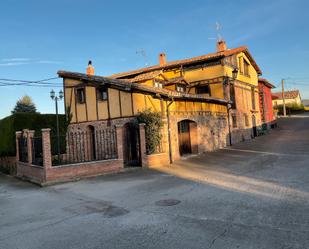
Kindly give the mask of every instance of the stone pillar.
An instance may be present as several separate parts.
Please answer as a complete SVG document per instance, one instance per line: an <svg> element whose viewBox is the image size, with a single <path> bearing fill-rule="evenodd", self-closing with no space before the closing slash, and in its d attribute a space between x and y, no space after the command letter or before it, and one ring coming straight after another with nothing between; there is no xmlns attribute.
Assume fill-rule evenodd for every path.
<svg viewBox="0 0 309 249"><path fill-rule="evenodd" d="M47 128L48 129L42 129L42 141L43 159L43 165L45 169L51 168L52 166L52 160L51 149L50 132L51 129Z"/></svg>
<svg viewBox="0 0 309 249"><path fill-rule="evenodd" d="M123 136L124 138L123 130L123 126L121 125L116 125L116 131L117 147L117 152L118 158L119 160L123 160Z"/></svg>
<svg viewBox="0 0 309 249"><path fill-rule="evenodd" d="M139 128L140 142L140 147L141 159L141 163L142 167L148 167L148 164L146 150L146 145L145 128L145 124L139 124Z"/></svg>
<svg viewBox="0 0 309 249"><path fill-rule="evenodd" d="M19 162L20 158L19 155L19 148L20 150L19 145L19 139L22 135L22 131L17 131L16 134L16 162Z"/></svg>
<svg viewBox="0 0 309 249"><path fill-rule="evenodd" d="M32 164L32 154L33 156L32 148L33 150L32 141L34 136L34 132L36 132L32 130L28 130L27 133L27 146L28 162L30 164Z"/></svg>

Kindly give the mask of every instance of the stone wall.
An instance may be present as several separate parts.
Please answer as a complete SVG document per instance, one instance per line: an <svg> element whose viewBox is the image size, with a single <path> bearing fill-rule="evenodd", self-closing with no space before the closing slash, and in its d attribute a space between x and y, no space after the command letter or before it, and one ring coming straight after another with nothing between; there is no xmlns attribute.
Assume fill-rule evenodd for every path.
<svg viewBox="0 0 309 249"><path fill-rule="evenodd" d="M170 122L172 155L172 161L176 160L180 158L179 148L178 133L178 122L185 120L190 120L196 122L197 126L197 153L201 153L213 151L218 149L223 148L227 145L228 137L228 128L227 115L224 113L199 112L186 112L174 111L170 113Z"/></svg>

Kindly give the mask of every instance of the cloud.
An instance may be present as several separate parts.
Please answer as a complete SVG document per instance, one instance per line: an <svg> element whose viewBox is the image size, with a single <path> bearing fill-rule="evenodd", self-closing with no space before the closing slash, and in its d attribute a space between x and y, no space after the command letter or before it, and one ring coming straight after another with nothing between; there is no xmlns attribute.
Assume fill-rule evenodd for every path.
<svg viewBox="0 0 309 249"><path fill-rule="evenodd" d="M63 63L59 61L47 60L41 60L37 61L37 63L42 64L61 64Z"/></svg>
<svg viewBox="0 0 309 249"><path fill-rule="evenodd" d="M31 63L23 62L8 62L4 63L0 63L0 66L13 66L26 65Z"/></svg>
<svg viewBox="0 0 309 249"><path fill-rule="evenodd" d="M29 58L7 58L5 59L1 59L2 62L22 62L31 61L31 59Z"/></svg>
<svg viewBox="0 0 309 249"><path fill-rule="evenodd" d="M49 60L42 60L27 58L7 58L3 59L0 59L0 67L18 66L22 65L37 64L61 64L63 63L59 61Z"/></svg>

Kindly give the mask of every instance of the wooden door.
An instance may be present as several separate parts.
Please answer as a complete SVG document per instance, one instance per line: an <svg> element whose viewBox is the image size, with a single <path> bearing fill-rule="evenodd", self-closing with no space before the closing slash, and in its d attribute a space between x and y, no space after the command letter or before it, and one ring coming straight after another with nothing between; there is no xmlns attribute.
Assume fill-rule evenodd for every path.
<svg viewBox="0 0 309 249"><path fill-rule="evenodd" d="M179 148L179 152L181 156L187 154L191 154L192 152L191 146L190 129L189 121L185 120L178 123L178 132Z"/></svg>

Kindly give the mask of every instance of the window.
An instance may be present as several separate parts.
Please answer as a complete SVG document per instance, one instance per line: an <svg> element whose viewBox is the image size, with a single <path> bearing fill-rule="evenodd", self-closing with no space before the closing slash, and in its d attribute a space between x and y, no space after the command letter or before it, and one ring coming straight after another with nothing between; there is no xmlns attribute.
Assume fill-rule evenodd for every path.
<svg viewBox="0 0 309 249"><path fill-rule="evenodd" d="M97 89L97 99L100 101L106 101L108 98L107 88L103 87L101 87Z"/></svg>
<svg viewBox="0 0 309 249"><path fill-rule="evenodd" d="M249 76L249 64L245 59L244 62L244 75Z"/></svg>
<svg viewBox="0 0 309 249"><path fill-rule="evenodd" d="M244 114L245 124L246 127L250 126L249 125L249 119L248 114Z"/></svg>
<svg viewBox="0 0 309 249"><path fill-rule="evenodd" d="M200 86L196 87L196 93L199 94L209 94L209 96L211 95L210 90L210 86L208 85L203 85L205 86Z"/></svg>
<svg viewBox="0 0 309 249"><path fill-rule="evenodd" d="M80 88L76 90L76 93L77 103L81 104L85 103L85 90L84 88Z"/></svg>
<svg viewBox="0 0 309 249"><path fill-rule="evenodd" d="M176 86L176 91L181 92L185 92L185 88L186 87L179 85Z"/></svg>
<svg viewBox="0 0 309 249"><path fill-rule="evenodd" d="M244 60L243 57L239 57L238 59L239 65L239 71L242 75L244 72L243 68L243 64Z"/></svg>
<svg viewBox="0 0 309 249"><path fill-rule="evenodd" d="M163 88L163 84L159 82L154 82L154 87L159 88Z"/></svg>
<svg viewBox="0 0 309 249"><path fill-rule="evenodd" d="M236 100L235 93L235 89L233 84L231 84L230 87L230 100L232 103L231 107L232 109L236 109Z"/></svg>
<svg viewBox="0 0 309 249"><path fill-rule="evenodd" d="M251 89L252 106L252 110L255 110L256 109L255 96L255 90L253 86Z"/></svg>
<svg viewBox="0 0 309 249"><path fill-rule="evenodd" d="M233 128L237 128L237 121L236 114L232 114L232 124Z"/></svg>

